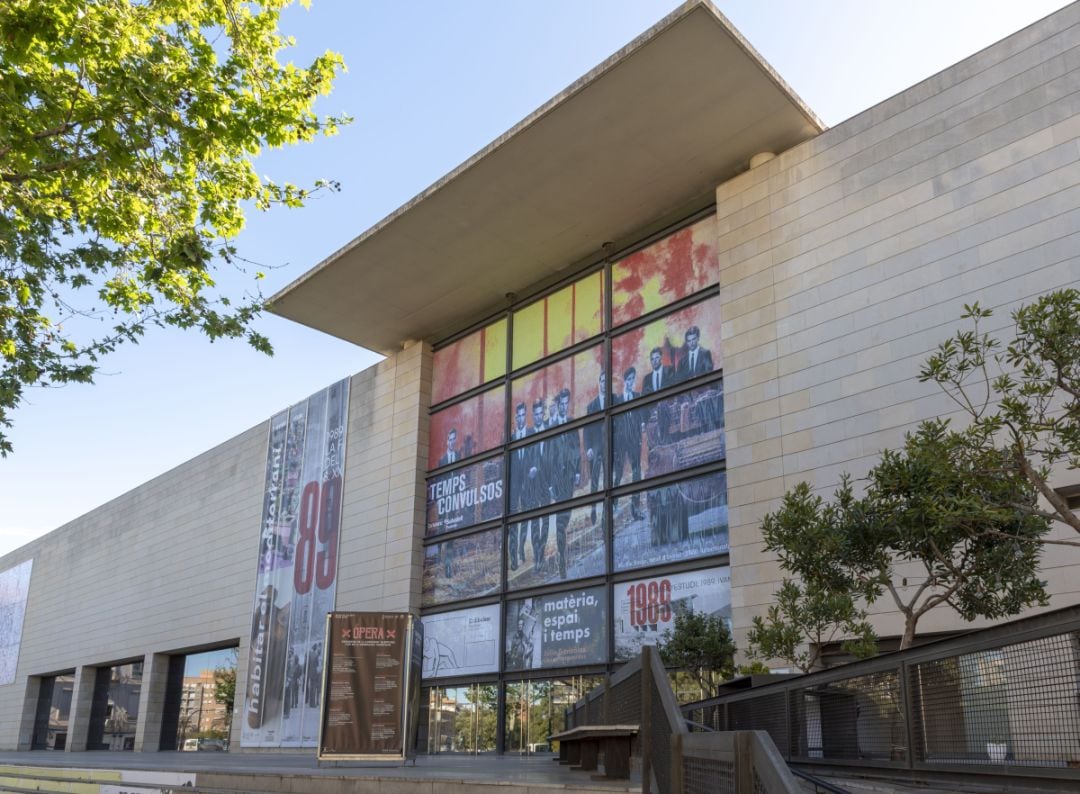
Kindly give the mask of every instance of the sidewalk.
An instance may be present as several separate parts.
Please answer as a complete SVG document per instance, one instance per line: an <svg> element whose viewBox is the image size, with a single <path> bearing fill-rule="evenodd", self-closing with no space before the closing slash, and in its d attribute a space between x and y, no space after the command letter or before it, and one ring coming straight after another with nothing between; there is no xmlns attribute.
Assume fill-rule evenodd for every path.
<svg viewBox="0 0 1080 794"><path fill-rule="evenodd" d="M146 753L92 751L82 752L36 752L0 752L0 766L11 766L65 769L117 770L225 775L256 775L353 778L370 778L467 783L499 783L523 786L551 786L622 792L640 789L640 783L593 781L590 773L572 770L554 762L555 755L545 754L527 757L487 755L470 756L452 755L419 755L414 764L339 762L318 764L312 751L294 754L238 752L168 752Z"/></svg>

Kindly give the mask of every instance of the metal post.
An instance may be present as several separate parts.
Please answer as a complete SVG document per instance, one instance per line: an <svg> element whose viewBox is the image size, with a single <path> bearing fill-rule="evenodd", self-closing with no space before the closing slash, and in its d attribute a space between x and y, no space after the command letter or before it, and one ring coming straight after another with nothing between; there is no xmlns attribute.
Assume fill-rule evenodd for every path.
<svg viewBox="0 0 1080 794"><path fill-rule="evenodd" d="M751 741L751 734L747 731L739 731L735 733L733 745L735 761L734 766L734 789L737 794L753 794L754 790L753 783L753 751Z"/></svg>
<svg viewBox="0 0 1080 794"><path fill-rule="evenodd" d="M683 734L680 732L674 732L671 737L671 788L672 794L682 794L684 790L683 775Z"/></svg>
<svg viewBox="0 0 1080 794"><path fill-rule="evenodd" d="M914 724L916 716L914 705L914 700L909 677L909 665L901 660L899 669L900 691L907 747L906 758L906 765L908 769L915 769L915 728Z"/></svg>
<svg viewBox="0 0 1080 794"><path fill-rule="evenodd" d="M652 710L651 683L651 658L652 646L642 646L640 675L641 695L641 718L639 728L641 755L642 794L651 794L651 777L652 773L651 764L651 714Z"/></svg>

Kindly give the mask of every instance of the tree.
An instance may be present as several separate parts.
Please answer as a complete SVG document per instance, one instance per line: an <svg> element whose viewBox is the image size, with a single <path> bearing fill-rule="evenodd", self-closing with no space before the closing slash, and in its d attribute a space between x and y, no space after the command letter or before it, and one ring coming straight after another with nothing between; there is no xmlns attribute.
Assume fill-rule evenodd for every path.
<svg viewBox="0 0 1080 794"><path fill-rule="evenodd" d="M236 650L233 649L231 661L222 664L214 669L214 683L215 687L214 696L216 702L223 704L230 723L235 703L235 696L237 667Z"/></svg>
<svg viewBox="0 0 1080 794"><path fill-rule="evenodd" d="M665 631L658 651L665 667L681 669L692 675L702 691L713 695L716 682L730 679L735 674L734 657L736 648L726 624L720 617L686 611L676 614L673 628Z"/></svg>
<svg viewBox="0 0 1080 794"><path fill-rule="evenodd" d="M842 637L842 649L858 658L868 658L876 654L876 637L863 609L859 608L852 593L824 589L817 580L805 585L785 577L765 617L755 616L747 637L750 655L763 659L778 658L807 674L815 668L826 645Z"/></svg>
<svg viewBox="0 0 1080 794"><path fill-rule="evenodd" d="M1016 336L1004 350L998 340L980 330L980 322L993 315L977 303L965 306L961 319L970 320L972 326L942 343L921 370L919 380L936 382L971 420L964 439L974 455L984 455L1000 445L1005 454L994 460L995 468L987 473L1007 478L1021 476L1031 483L1050 508L1023 499L1012 506L1019 510L1065 524L1080 534L1080 517L1069 508L1065 499L1049 484L1053 468L1080 469L1080 290L1066 289L1048 294L1012 313ZM1044 540L1047 544L1080 545L1076 541Z"/></svg>
<svg viewBox="0 0 1080 794"><path fill-rule="evenodd" d="M1006 451L971 445L966 432L952 431L947 420L937 419L921 423L915 432L906 435L902 450L886 450L867 476L864 496L856 497L850 478L845 474L831 504L812 494L805 482L786 495L778 511L765 517L762 529L766 547L777 554L785 570L798 576L805 586L832 595L848 594L870 604L887 593L906 622L900 648L912 645L920 618L936 606L947 603L965 619L1009 617L1029 605L1046 603L1045 583L1038 578L1038 541L1049 529L1049 521L1032 510L1038 496L1032 483L1017 473L1004 477L1000 462ZM915 576L897 569L916 565Z"/></svg>
<svg viewBox="0 0 1080 794"><path fill-rule="evenodd" d="M277 32L280 13L293 0L156 0L147 3L128 0L6 0L0 6L0 294L0 456L12 451L4 432L27 387L92 381L101 358L124 342L136 342L153 324L198 329L211 338L244 338L259 351L271 352L269 341L250 327L264 303L258 293L239 299L217 294L213 273L219 265L243 265L231 241L243 228L245 207L299 206L317 189L337 186L323 181L307 189L258 177L253 160L260 152L334 133L345 117L319 117L312 108L343 66L340 56L326 52L305 68L278 63L278 54L293 42Z"/></svg>

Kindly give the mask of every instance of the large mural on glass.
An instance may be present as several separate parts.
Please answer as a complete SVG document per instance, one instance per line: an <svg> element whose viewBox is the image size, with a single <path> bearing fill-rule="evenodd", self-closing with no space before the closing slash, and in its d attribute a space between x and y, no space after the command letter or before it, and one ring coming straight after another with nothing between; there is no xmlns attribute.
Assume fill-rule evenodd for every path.
<svg viewBox="0 0 1080 794"><path fill-rule="evenodd" d="M15 680L32 567L32 560L27 560L0 573L0 685L12 684Z"/></svg>
<svg viewBox="0 0 1080 794"><path fill-rule="evenodd" d="M498 387L434 413L430 418L428 470L460 461L490 450L505 442L505 387Z"/></svg>
<svg viewBox="0 0 1080 794"><path fill-rule="evenodd" d="M513 380L511 386L511 401L515 411L511 435L515 439L522 437L536 425L520 421L516 415L523 407L529 420L534 405L540 403L544 405L547 424L560 419L573 419L603 410L609 400L604 387L603 346L599 345L588 350L556 362L529 374ZM564 392L567 397L564 414L560 414L559 401Z"/></svg>
<svg viewBox="0 0 1080 794"><path fill-rule="evenodd" d="M730 623L731 613L730 570L725 566L686 573L671 574L615 584L613 588L614 598L614 636L616 661L628 660L640 654L642 644L662 645L664 632L674 629L674 618L681 613L701 613L722 618Z"/></svg>
<svg viewBox="0 0 1080 794"><path fill-rule="evenodd" d="M513 337L512 366L514 370L551 355L598 334L603 330L604 312L604 284L602 271L597 271L513 313Z"/></svg>
<svg viewBox="0 0 1080 794"><path fill-rule="evenodd" d="M422 575L422 606L431 606L496 593L500 585L500 570L502 562L500 537L502 530L494 529L430 545L425 548Z"/></svg>
<svg viewBox="0 0 1080 794"><path fill-rule="evenodd" d="M612 264L612 323L617 326L695 293L718 282L719 274L716 221L715 216L709 216Z"/></svg>
<svg viewBox="0 0 1080 794"><path fill-rule="evenodd" d="M426 679L498 672L499 661L500 608L498 603L474 608L436 614L425 615L422 619L424 639L422 678Z"/></svg>
<svg viewBox="0 0 1080 794"><path fill-rule="evenodd" d="M605 572L604 509L603 502L508 524L506 531L507 552L506 563L507 589L514 590L600 575Z"/></svg>
<svg viewBox="0 0 1080 794"><path fill-rule="evenodd" d="M345 378L272 418L270 423L255 595L244 699L242 745L249 747L315 747L318 731L325 616L334 606L349 394L349 381Z"/></svg>
<svg viewBox="0 0 1080 794"><path fill-rule="evenodd" d="M650 403L641 404L612 417L613 456L612 465L612 481L614 487L721 460L725 455L722 381L715 382ZM635 495L631 499L634 518L641 518L639 497Z"/></svg>
<svg viewBox="0 0 1080 794"><path fill-rule="evenodd" d="M594 468L595 463L603 458L604 440L604 423L600 421L537 441L510 451L510 514L537 509L549 504L555 504L596 491L602 484L599 480L599 467ZM537 422L542 424L542 404L537 403L535 407Z"/></svg>
<svg viewBox="0 0 1080 794"><path fill-rule="evenodd" d="M507 602L505 645L505 670L521 670L562 667L607 662L607 601L605 587L595 587Z"/></svg>
<svg viewBox="0 0 1080 794"><path fill-rule="evenodd" d="M500 518L503 513L504 491L503 460L501 456L457 469L429 479L427 483L427 500L426 536L430 537L464 528Z"/></svg>
<svg viewBox="0 0 1080 794"><path fill-rule="evenodd" d="M690 306L618 336L612 340L612 385L613 399L616 404L648 395L662 389L714 371L722 369L720 302L718 296Z"/></svg>
<svg viewBox="0 0 1080 794"><path fill-rule="evenodd" d="M432 406L458 395L506 374L507 332L508 324L505 318L488 325L436 351L433 357L432 382Z"/></svg>
<svg viewBox="0 0 1080 794"><path fill-rule="evenodd" d="M624 496L612 500L613 522L613 562L615 571L626 570L705 557L728 552L728 516L725 472L717 472L642 491L637 497L638 517L634 516L634 496Z"/></svg>

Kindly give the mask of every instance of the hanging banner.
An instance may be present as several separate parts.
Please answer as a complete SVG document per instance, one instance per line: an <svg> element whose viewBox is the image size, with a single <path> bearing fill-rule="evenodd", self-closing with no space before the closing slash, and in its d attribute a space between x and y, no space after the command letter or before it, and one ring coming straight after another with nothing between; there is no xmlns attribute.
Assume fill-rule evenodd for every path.
<svg viewBox="0 0 1080 794"><path fill-rule="evenodd" d="M380 760L403 759L413 756L419 703L419 668L423 641L419 621L411 614L339 612L328 614L326 628L327 657L324 690L326 695L321 714L318 760Z"/></svg>
<svg viewBox="0 0 1080 794"><path fill-rule="evenodd" d="M270 419L256 586L248 659L241 745L247 747L315 747L318 738L325 617L334 607L349 392L349 381L345 378Z"/></svg>

